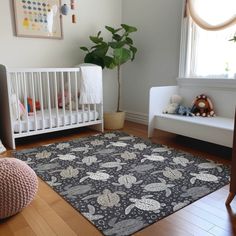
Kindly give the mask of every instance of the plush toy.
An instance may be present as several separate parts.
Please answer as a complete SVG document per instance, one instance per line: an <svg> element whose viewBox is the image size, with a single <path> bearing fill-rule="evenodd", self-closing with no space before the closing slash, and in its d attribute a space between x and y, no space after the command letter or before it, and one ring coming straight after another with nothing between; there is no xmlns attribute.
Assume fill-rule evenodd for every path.
<svg viewBox="0 0 236 236"><path fill-rule="evenodd" d="M33 99L29 97L27 98L28 112L33 112ZM40 110L40 108L41 106L39 101L35 101L35 106L36 110Z"/></svg>
<svg viewBox="0 0 236 236"><path fill-rule="evenodd" d="M209 97L203 94L199 95L194 99L194 100L192 104L191 112L193 112L196 116L209 117L214 117L215 115L214 108L213 110L213 105Z"/></svg>
<svg viewBox="0 0 236 236"><path fill-rule="evenodd" d="M13 113L12 115L14 120L25 119L27 115L26 110L24 106L21 102L17 97L16 94L12 94L11 97L11 105L12 113Z"/></svg>
<svg viewBox="0 0 236 236"><path fill-rule="evenodd" d="M169 103L163 111L163 113L170 114L176 114L176 111L178 107L181 103L183 99L182 98L180 95L175 94L170 97L170 101Z"/></svg>
<svg viewBox="0 0 236 236"><path fill-rule="evenodd" d="M191 108L181 105L179 105L176 111L176 114L184 116L193 116L195 115L191 112Z"/></svg>
<svg viewBox="0 0 236 236"><path fill-rule="evenodd" d="M65 109L69 110L70 108L69 96L69 92L66 90L65 89L64 93ZM59 93L58 96L58 106L59 108L63 108L63 100L62 93ZM71 96L71 108L72 110L76 110L76 103L75 96ZM78 92L78 96L79 98L79 94Z"/></svg>

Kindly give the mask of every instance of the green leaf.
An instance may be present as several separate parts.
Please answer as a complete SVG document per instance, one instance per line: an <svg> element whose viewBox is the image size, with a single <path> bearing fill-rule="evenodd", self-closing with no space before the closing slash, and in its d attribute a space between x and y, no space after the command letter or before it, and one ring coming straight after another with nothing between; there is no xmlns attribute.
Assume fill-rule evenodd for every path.
<svg viewBox="0 0 236 236"><path fill-rule="evenodd" d="M128 44L132 45L133 44L133 40L131 38L127 37L126 36L126 40Z"/></svg>
<svg viewBox="0 0 236 236"><path fill-rule="evenodd" d="M91 52L97 56L102 57L104 57L105 56L109 48L110 47L106 44L101 44L103 45L98 45L94 51Z"/></svg>
<svg viewBox="0 0 236 236"><path fill-rule="evenodd" d="M98 44L99 45L92 46L91 49L97 48L101 46Z"/></svg>
<svg viewBox="0 0 236 236"><path fill-rule="evenodd" d="M117 65L115 63L113 58L108 56L105 56L104 59L105 66L110 69L112 69L116 67Z"/></svg>
<svg viewBox="0 0 236 236"><path fill-rule="evenodd" d="M91 36L89 37L92 42L96 44L98 44L102 42L103 42L103 38L95 37L97 36Z"/></svg>
<svg viewBox="0 0 236 236"><path fill-rule="evenodd" d="M120 41L118 42L112 42L108 43L109 46L114 49L116 48L120 48L124 46L125 44L126 46L126 41Z"/></svg>
<svg viewBox="0 0 236 236"><path fill-rule="evenodd" d="M113 34L115 33L115 29L109 26L105 26L105 28Z"/></svg>
<svg viewBox="0 0 236 236"><path fill-rule="evenodd" d="M99 57L92 53L89 53L85 56L84 61L86 63L90 63L95 64L101 66L104 70L105 64L103 58Z"/></svg>
<svg viewBox="0 0 236 236"><path fill-rule="evenodd" d="M123 48L117 48L116 50L115 48L113 54L115 63L118 65L124 64L126 62L131 59L132 55L131 57L131 51L129 49Z"/></svg>
<svg viewBox="0 0 236 236"><path fill-rule="evenodd" d="M89 52L89 49L86 47L80 47L81 50Z"/></svg>
<svg viewBox="0 0 236 236"><path fill-rule="evenodd" d="M115 29L109 26L106 26L104 27L114 35L115 34L123 28L121 28Z"/></svg>
<svg viewBox="0 0 236 236"><path fill-rule="evenodd" d="M114 34L112 38L117 41L120 41L122 38L123 37L118 34Z"/></svg>
<svg viewBox="0 0 236 236"><path fill-rule="evenodd" d="M135 55L137 51L137 48L136 48L132 46L130 46L130 51L132 52L132 56L131 60L133 61L135 59Z"/></svg>
<svg viewBox="0 0 236 236"><path fill-rule="evenodd" d="M97 44L91 47L91 49L93 49L98 48L96 49L103 48L108 48L109 47L107 43L103 42L99 44Z"/></svg>
<svg viewBox="0 0 236 236"><path fill-rule="evenodd" d="M99 31L97 35L98 39L101 34L101 31Z"/></svg>
<svg viewBox="0 0 236 236"><path fill-rule="evenodd" d="M121 24L122 28L127 32L130 33L138 31L137 30L137 28L135 27L124 24Z"/></svg>

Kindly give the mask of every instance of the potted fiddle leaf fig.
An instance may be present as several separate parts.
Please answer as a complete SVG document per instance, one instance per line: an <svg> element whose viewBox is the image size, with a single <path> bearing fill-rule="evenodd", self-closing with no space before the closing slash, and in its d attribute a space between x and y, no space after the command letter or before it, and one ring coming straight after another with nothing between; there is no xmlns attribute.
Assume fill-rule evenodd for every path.
<svg viewBox="0 0 236 236"><path fill-rule="evenodd" d="M117 68L117 84L118 82L117 91L118 96L117 99L117 103L116 112L104 113L104 124L106 129L119 129L123 128L125 113L121 111L120 107L121 85L121 75L120 71L121 69L121 65L129 61L129 60L134 61L137 50L130 35L138 30L137 28L126 24L121 24L121 28L114 28L109 26L105 26L105 29L108 30L111 35L111 39L106 42L101 35L101 31L98 32L96 36L91 36L89 37L93 44L90 48L86 47L80 47L80 49L86 52L84 60L85 63L92 63L100 66L104 69L105 68L112 69Z"/></svg>

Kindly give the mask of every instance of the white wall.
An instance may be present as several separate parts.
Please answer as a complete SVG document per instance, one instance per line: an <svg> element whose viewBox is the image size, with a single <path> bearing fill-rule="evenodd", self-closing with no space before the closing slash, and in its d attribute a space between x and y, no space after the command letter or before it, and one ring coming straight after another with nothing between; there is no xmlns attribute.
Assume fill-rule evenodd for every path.
<svg viewBox="0 0 236 236"><path fill-rule="evenodd" d="M14 36L14 23L12 19L11 1L0 1L0 63L5 64L10 67L68 67L82 62L84 54L78 47L88 45L88 36L94 34L100 30L104 30L104 25L118 26L121 22L133 25L137 27L138 31L135 36L135 40L138 49L138 53L134 62L128 63L123 66L123 109L137 113L146 114L148 110L148 95L150 86L169 84L174 84L178 73L179 48L182 0L93 0L78 0L78 20L77 24L72 24L70 17L63 17L64 40L58 40L23 38ZM116 71L104 69L104 110L114 110L116 105ZM62 3L69 2L68 0L62 0Z"/></svg>
<svg viewBox="0 0 236 236"><path fill-rule="evenodd" d="M121 0L78 0L78 19L77 24L71 24L71 16L63 17L64 40L60 40L14 37L14 28L13 15L11 3L13 1L4 1L0 1L0 64L4 64L10 67L69 67L81 63L85 54L78 47L88 45L88 36L96 34L100 30L104 30L104 25L118 26L121 22ZM115 86L115 80L111 79L111 78L115 77L115 71L104 71L104 105L107 110L112 109L114 102L113 97ZM70 2L67 0L62 0L63 4L65 2Z"/></svg>
<svg viewBox="0 0 236 236"><path fill-rule="evenodd" d="M128 119L133 119L140 122L144 121L148 112L149 89L153 86L162 85L170 85L176 83L176 77L178 76L179 52L181 25L182 0L123 0L122 17L123 22L138 27L138 32L134 34L134 38L138 51L137 56L134 61L124 65L122 70L123 86L123 109L128 111Z"/></svg>

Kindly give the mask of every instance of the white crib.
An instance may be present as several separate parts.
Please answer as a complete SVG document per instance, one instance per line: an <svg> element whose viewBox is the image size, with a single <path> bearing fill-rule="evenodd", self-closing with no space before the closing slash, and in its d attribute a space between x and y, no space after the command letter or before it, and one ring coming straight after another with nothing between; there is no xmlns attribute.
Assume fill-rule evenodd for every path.
<svg viewBox="0 0 236 236"><path fill-rule="evenodd" d="M1 132L1 138L4 144L10 148L15 149L15 140L23 137L74 128L88 126L99 131L103 132L103 105L102 98L99 103L89 104L79 104L80 80L80 68L46 68L8 69L5 65L0 65L0 102L1 112L0 116ZM102 95L102 85L100 91Z"/></svg>

